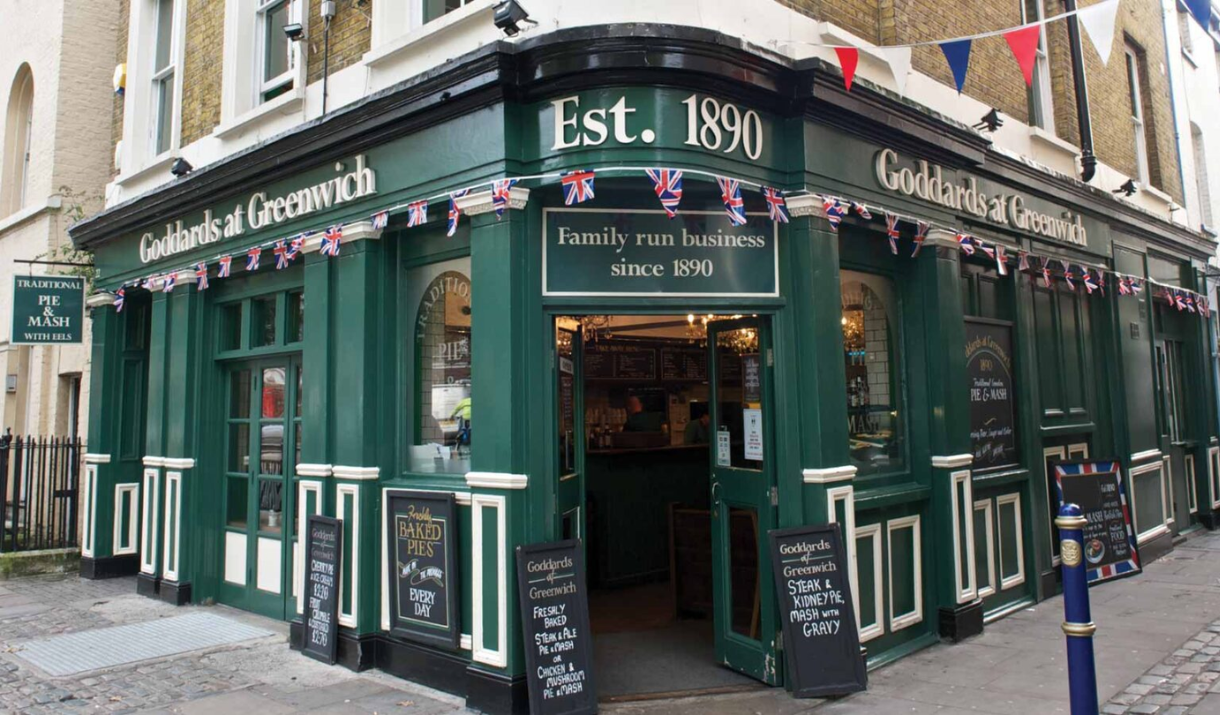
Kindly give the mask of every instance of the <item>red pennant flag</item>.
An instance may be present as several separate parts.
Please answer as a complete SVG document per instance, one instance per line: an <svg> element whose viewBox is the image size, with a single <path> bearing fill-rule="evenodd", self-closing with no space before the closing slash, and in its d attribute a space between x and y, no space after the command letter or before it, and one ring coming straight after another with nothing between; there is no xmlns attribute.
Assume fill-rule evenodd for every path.
<svg viewBox="0 0 1220 715"><path fill-rule="evenodd" d="M1041 30L1041 24L1032 24L1004 33L1006 39L1014 56L1018 63L1024 76L1027 86L1032 86L1032 79Z"/></svg>
<svg viewBox="0 0 1220 715"><path fill-rule="evenodd" d="M838 57L844 76L845 90L850 91L854 78L858 63L858 49L850 47L834 47L835 51Z"/></svg>

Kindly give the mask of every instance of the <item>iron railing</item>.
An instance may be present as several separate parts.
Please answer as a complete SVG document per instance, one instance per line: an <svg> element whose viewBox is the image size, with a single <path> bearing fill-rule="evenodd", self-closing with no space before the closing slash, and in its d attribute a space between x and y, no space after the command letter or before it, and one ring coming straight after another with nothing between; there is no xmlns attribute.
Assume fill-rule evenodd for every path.
<svg viewBox="0 0 1220 715"><path fill-rule="evenodd" d="M15 437L7 433L0 437L0 518L0 552L77 547L79 543L78 532L78 497L83 455L81 438L77 437Z"/></svg>

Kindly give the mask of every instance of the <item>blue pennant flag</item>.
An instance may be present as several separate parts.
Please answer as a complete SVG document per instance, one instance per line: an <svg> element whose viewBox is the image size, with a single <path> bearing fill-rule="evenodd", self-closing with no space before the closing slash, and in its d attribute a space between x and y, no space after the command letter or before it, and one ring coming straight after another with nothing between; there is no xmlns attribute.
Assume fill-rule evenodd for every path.
<svg viewBox="0 0 1220 715"><path fill-rule="evenodd" d="M972 43L972 39L963 39L940 43L939 46L947 60L954 77L957 90L961 94L966 77Z"/></svg>
<svg viewBox="0 0 1220 715"><path fill-rule="evenodd" d="M1210 0L1184 0L1184 3L1189 11L1202 26L1205 30L1209 29L1209 25L1211 10L1211 4Z"/></svg>

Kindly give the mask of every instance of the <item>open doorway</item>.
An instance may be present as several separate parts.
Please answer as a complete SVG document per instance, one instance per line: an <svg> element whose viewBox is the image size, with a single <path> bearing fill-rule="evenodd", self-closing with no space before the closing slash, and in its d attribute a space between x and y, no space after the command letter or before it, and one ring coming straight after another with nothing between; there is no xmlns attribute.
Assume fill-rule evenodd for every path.
<svg viewBox="0 0 1220 715"><path fill-rule="evenodd" d="M772 517L763 451L764 318L682 314L557 317L560 503L563 535L585 539L591 622L600 695L613 700L759 687L759 679L776 681L752 665L754 653L774 649L765 570L764 539ZM731 483L734 470L750 474L749 495ZM757 426L746 425L757 414Z"/></svg>

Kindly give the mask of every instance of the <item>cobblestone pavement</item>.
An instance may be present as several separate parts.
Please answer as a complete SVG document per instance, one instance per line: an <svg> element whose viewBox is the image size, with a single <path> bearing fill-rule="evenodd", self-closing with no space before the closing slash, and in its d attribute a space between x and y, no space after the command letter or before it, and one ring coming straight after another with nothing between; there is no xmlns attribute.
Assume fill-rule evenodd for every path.
<svg viewBox="0 0 1220 715"><path fill-rule="evenodd" d="M1137 714L1180 715L1187 713L1220 713L1220 620L1217 620L1187 641L1120 693L1116 695L1103 707L1102 712L1111 715Z"/></svg>

